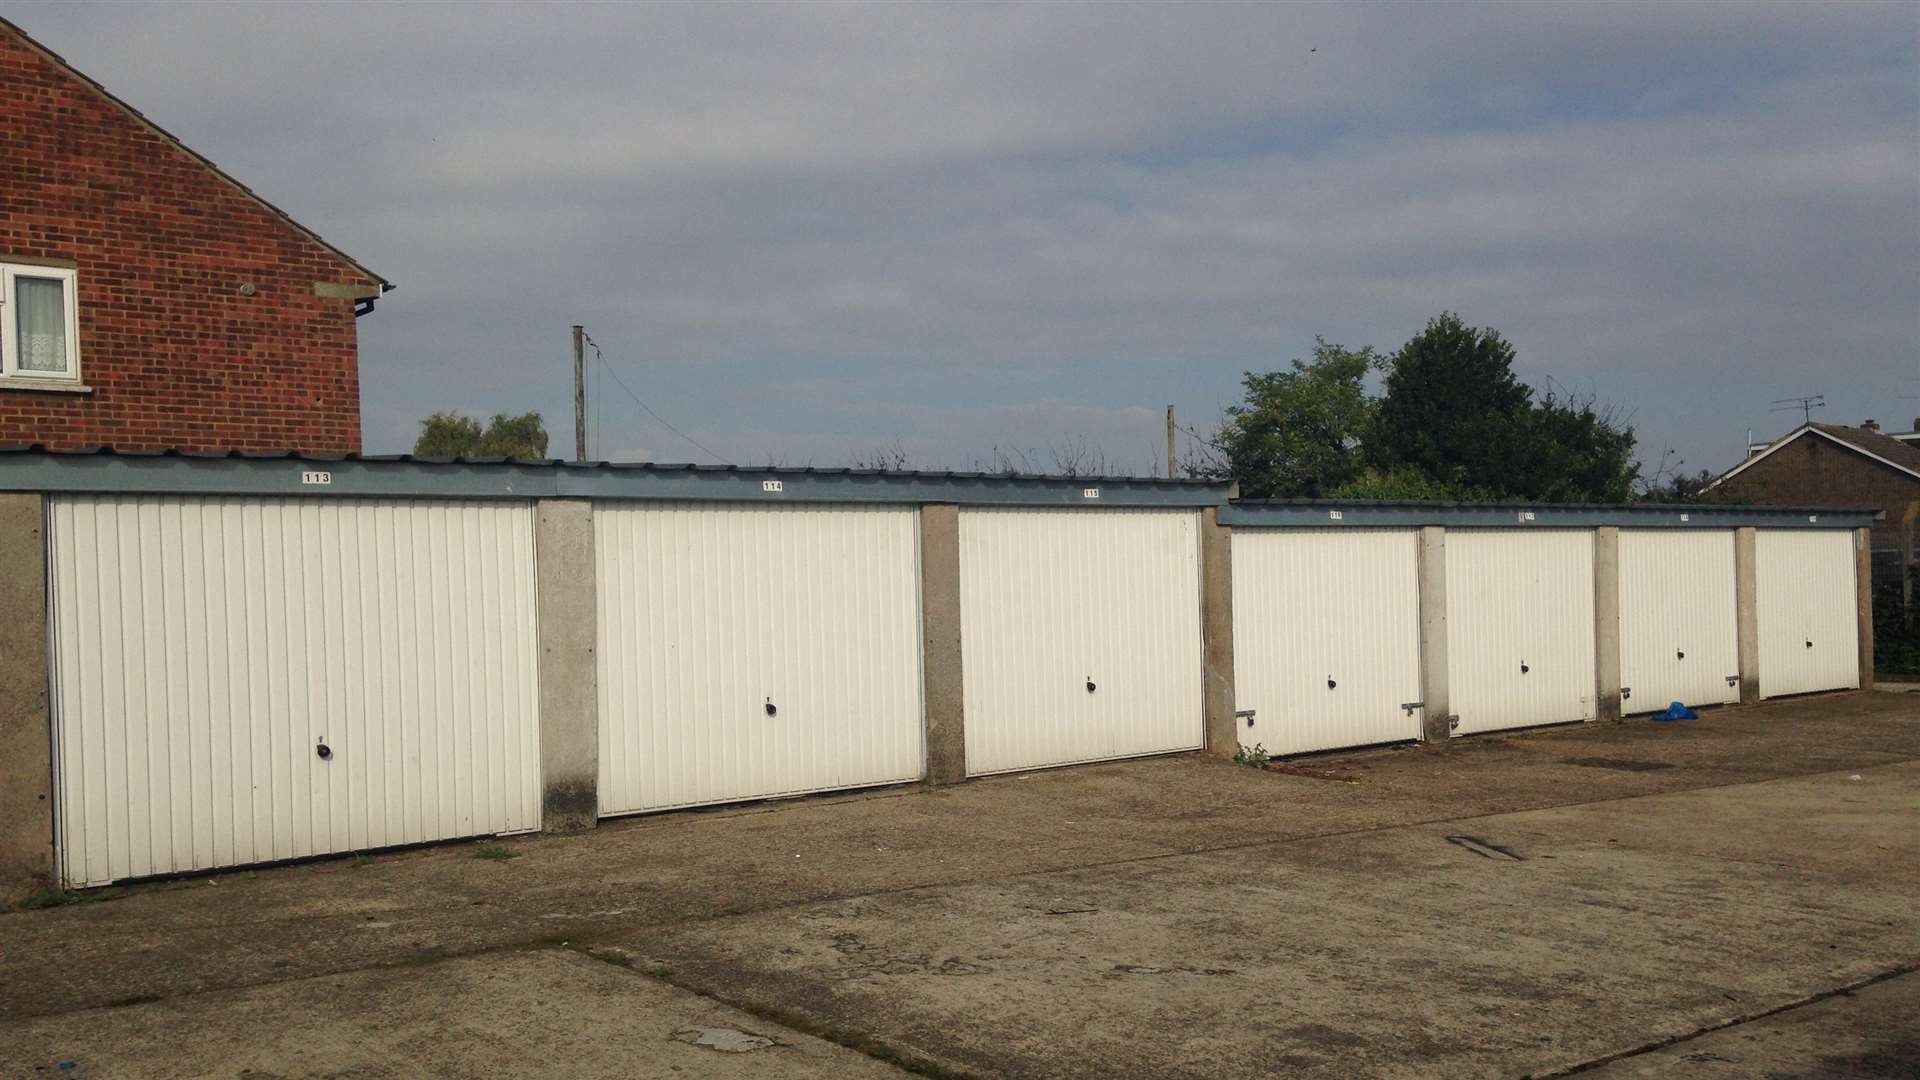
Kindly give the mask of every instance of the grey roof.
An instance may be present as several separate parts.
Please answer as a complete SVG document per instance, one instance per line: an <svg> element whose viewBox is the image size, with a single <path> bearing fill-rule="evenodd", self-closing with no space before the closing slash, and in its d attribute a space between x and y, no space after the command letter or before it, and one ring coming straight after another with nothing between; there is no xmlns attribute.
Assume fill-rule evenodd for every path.
<svg viewBox="0 0 1920 1080"><path fill-rule="evenodd" d="M0 490L399 497L496 498L577 497L770 501L1162 506L1198 507L1222 504L1232 487L1223 481L1130 477L1081 477L975 472L878 470L874 469L559 461L284 452L123 451L103 449L60 451L18 445L0 447ZM326 483L308 482L312 472L326 472Z"/></svg>
<svg viewBox="0 0 1920 1080"><path fill-rule="evenodd" d="M852 503L1169 508L1218 508L1221 523L1236 527L1556 527L1701 528L1745 526L1855 529L1870 525L1879 511L1688 504L1548 504L1335 500L1321 499L1231 500L1233 484L1211 480L805 467L593 462L281 452L120 451L105 449L53 451L37 446L0 446L0 491L307 497L522 499L553 497L751 502Z"/></svg>
<svg viewBox="0 0 1920 1080"><path fill-rule="evenodd" d="M1862 451L1887 460L1903 468L1920 473L1920 448L1888 434L1859 427L1813 422L1811 427Z"/></svg>
<svg viewBox="0 0 1920 1080"><path fill-rule="evenodd" d="M1220 513L1221 523L1236 527L1340 527L1443 526L1459 528L1587 528L1607 526L1626 528L1722 528L1737 527L1860 528L1870 526L1881 511L1874 509L1807 508L1713 504L1655 504L1478 503L1381 500L1283 499L1275 500L1236 500Z"/></svg>

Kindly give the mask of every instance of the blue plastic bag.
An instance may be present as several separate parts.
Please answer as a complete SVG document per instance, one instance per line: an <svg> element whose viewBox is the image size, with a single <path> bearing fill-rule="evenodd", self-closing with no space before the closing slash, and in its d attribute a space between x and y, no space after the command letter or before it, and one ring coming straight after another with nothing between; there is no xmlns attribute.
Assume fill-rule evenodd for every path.
<svg viewBox="0 0 1920 1080"><path fill-rule="evenodd" d="M1653 715L1651 719L1661 722L1698 719L1697 714L1681 702L1673 701L1665 712Z"/></svg>

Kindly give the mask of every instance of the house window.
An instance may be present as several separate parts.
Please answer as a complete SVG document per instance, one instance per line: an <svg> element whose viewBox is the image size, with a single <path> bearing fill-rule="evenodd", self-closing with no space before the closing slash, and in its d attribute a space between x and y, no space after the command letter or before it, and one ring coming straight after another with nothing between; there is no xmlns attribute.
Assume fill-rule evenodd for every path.
<svg viewBox="0 0 1920 1080"><path fill-rule="evenodd" d="M34 384L76 384L79 380L76 271L65 268L0 263L0 382L17 386Z"/></svg>

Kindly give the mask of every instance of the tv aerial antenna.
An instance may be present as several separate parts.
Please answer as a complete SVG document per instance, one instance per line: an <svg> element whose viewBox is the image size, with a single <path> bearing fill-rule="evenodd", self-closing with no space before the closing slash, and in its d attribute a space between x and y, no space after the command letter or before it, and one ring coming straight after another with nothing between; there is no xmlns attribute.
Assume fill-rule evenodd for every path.
<svg viewBox="0 0 1920 1080"><path fill-rule="evenodd" d="M1823 395L1810 395L1776 400L1771 403L1770 412L1788 412L1798 410L1803 412L1803 423L1811 424L1811 409L1827 406Z"/></svg>

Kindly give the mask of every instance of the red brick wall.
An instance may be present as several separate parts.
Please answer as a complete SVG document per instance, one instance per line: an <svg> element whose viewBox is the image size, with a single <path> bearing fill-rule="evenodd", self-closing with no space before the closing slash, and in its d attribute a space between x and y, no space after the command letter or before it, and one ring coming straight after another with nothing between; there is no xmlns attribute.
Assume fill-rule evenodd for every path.
<svg viewBox="0 0 1920 1080"><path fill-rule="evenodd" d="M1709 492L1714 501L1769 505L1886 509L1889 519L1875 524L1874 547L1896 547L1900 542L1900 516L1909 502L1920 499L1920 481L1814 434L1799 437Z"/></svg>
<svg viewBox="0 0 1920 1080"><path fill-rule="evenodd" d="M0 259L59 260L77 268L80 373L90 395L0 388L0 443L42 442L58 448L355 451L361 446L354 302L315 296L314 283L372 284L365 275L242 192L88 85L0 27ZM240 295L244 283L256 286L255 296Z"/></svg>

